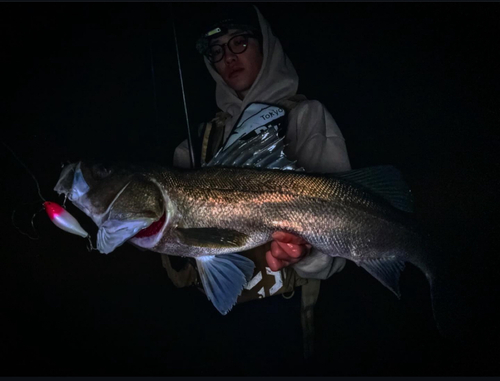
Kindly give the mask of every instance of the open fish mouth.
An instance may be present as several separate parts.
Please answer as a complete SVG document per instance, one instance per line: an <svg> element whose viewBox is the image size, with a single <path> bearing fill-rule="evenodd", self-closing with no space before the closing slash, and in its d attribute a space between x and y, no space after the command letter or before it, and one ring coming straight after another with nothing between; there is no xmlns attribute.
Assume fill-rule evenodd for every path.
<svg viewBox="0 0 500 381"><path fill-rule="evenodd" d="M130 179L121 187L105 210L97 211L90 200L89 192L91 188L84 177L81 168L81 162L66 165L65 166L55 187L55 191L68 197L73 204L93 220L99 228L97 234L97 248L101 253L108 254L124 243L133 239L132 243L137 243L146 248L154 246L160 239L163 232L166 227L168 218L168 212L166 208L167 202L166 196L159 185L154 184L163 195L163 212L160 218L155 218L150 212L143 216L139 215L135 218L123 218L120 205L121 199L128 191L133 179Z"/></svg>
<svg viewBox="0 0 500 381"><path fill-rule="evenodd" d="M91 218L92 216L86 205L82 203L82 199L88 192L90 188L84 178L81 169L81 162L74 163L64 166L58 181L54 189L59 194L63 194L76 206Z"/></svg>
<svg viewBox="0 0 500 381"><path fill-rule="evenodd" d="M81 166L81 162L71 163L64 166L61 173L58 181L54 188L54 189L59 195L63 194L68 199L79 209L85 214L93 220L96 225L101 226L102 216L93 212L90 201L87 196L90 188L82 173Z"/></svg>
<svg viewBox="0 0 500 381"><path fill-rule="evenodd" d="M161 238L168 224L168 211L164 208L162 216L158 219L150 218L146 217L126 220L116 219L107 219L99 228L97 236L97 248L101 253L108 254L123 244L128 241L139 246L147 249L155 246Z"/></svg>
<svg viewBox="0 0 500 381"><path fill-rule="evenodd" d="M113 251L118 247L128 241L144 248L149 248L154 247L161 238L163 233L167 226L168 216L168 211L164 208L162 216L158 219L150 217L142 217L131 219L115 219L107 218L99 227L97 235L97 249L102 253L107 254Z"/></svg>

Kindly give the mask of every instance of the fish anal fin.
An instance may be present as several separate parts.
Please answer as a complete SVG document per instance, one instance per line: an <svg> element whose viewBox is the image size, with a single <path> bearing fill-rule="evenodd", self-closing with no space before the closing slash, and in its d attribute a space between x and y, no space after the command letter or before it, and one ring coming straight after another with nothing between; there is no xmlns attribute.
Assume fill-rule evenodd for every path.
<svg viewBox="0 0 500 381"><path fill-rule="evenodd" d="M255 265L254 262L247 258L237 254L224 254L215 256L204 256L196 258L197 265L203 287L208 298L222 315L227 314L235 304L244 287L251 278L253 274Z"/></svg>
<svg viewBox="0 0 500 381"><path fill-rule="evenodd" d="M358 264L390 290L399 298L401 297L399 286L400 275L405 266L404 261L393 259L395 258L382 258L380 259L371 259L360 262Z"/></svg>

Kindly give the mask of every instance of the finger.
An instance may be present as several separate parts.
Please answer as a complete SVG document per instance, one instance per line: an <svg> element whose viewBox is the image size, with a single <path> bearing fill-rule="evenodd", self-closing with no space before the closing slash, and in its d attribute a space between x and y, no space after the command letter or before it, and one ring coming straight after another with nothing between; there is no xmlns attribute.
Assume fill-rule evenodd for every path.
<svg viewBox="0 0 500 381"><path fill-rule="evenodd" d="M291 256L285 251L282 248L278 243L277 241L272 241L271 244L271 253L276 259L285 260L290 260Z"/></svg>
<svg viewBox="0 0 500 381"><path fill-rule="evenodd" d="M281 249L290 259L298 259L304 256L308 251L307 246L306 248L305 244L300 245L289 243L285 243L278 241L274 241ZM283 259L287 259L281 256L278 258Z"/></svg>
<svg viewBox="0 0 500 381"><path fill-rule="evenodd" d="M295 257L297 256L292 256L281 247L279 242L275 241L271 241L271 255L280 260L290 262L287 265L291 263L295 263L300 260L301 256ZM284 244L282 245L286 245L288 244Z"/></svg>
<svg viewBox="0 0 500 381"><path fill-rule="evenodd" d="M267 251L266 254L266 260L269 267L272 271L277 271L281 269L287 265L286 262L276 258L271 254L271 251Z"/></svg>
<svg viewBox="0 0 500 381"><path fill-rule="evenodd" d="M304 239L296 235L290 233L279 231L272 234L272 238L277 241L286 242L284 243L301 244L305 244L306 242Z"/></svg>

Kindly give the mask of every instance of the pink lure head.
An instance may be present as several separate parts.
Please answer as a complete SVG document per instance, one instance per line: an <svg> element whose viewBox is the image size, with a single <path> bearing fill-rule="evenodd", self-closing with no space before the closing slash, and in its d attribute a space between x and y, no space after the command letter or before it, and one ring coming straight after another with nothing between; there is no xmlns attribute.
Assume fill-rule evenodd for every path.
<svg viewBox="0 0 500 381"><path fill-rule="evenodd" d="M43 205L50 219L53 220L58 216L60 216L66 210L56 203L48 201L47 201L43 203Z"/></svg>

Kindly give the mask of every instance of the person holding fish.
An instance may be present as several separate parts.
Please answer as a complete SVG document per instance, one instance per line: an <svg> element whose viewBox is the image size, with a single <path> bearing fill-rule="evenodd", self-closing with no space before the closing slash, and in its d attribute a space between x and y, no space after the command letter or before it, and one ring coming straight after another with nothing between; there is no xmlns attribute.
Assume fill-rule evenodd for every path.
<svg viewBox="0 0 500 381"><path fill-rule="evenodd" d="M273 340L263 329L264 338L252 335L271 320L280 323L280 329L290 322L289 315L298 306L288 294L300 286L300 303L305 357L311 357L313 346L313 308L318 298L320 281L340 271L348 259L365 270L399 298L399 278L407 262L420 269L429 281L433 313L439 267L427 235L413 215L413 196L399 170L392 166L380 166L351 170L343 137L331 115L321 103L297 94L298 76L268 24L257 9L245 4L221 4L220 21L206 28L197 45L216 84L216 100L221 111L209 122L201 126L198 139L191 150L184 141L174 152L174 163L178 168L168 168L155 164L105 163L85 160L65 165L54 189L98 224L96 250L107 255L126 242L144 250L160 253L169 277L177 287L197 285L219 313L226 316L237 303L264 298L261 302L240 306L240 311L255 309L255 313L245 314L252 326L250 342ZM58 226L76 234L87 235L65 216L45 203L47 212ZM292 301L267 297L280 294Z"/></svg>
<svg viewBox="0 0 500 381"><path fill-rule="evenodd" d="M294 169L300 168L308 172L330 173L347 171L351 168L344 139L334 119L323 104L298 94L298 75L270 26L257 8L248 3L222 3L217 8L218 20L210 20L196 44L197 51L202 54L207 68L216 83L216 102L221 111L209 122L201 125L194 146L195 166L208 165L237 143L274 128L284 137L282 155L295 164ZM256 265L254 276L238 299L238 303L278 294L286 296L298 286L302 286L302 319L306 356L312 349L312 308L316 302L319 291L319 282L342 270L346 259L325 255L315 250L301 238L284 231L274 233L272 243L241 253L253 260ZM163 265L176 286L200 285L194 263L189 261L173 267L168 255L162 255ZM190 148L187 139L175 149L173 162L176 167L191 168ZM267 168L283 169L284 162L281 158ZM252 147L246 147L242 152L252 151Z"/></svg>
<svg viewBox="0 0 500 381"><path fill-rule="evenodd" d="M260 330L271 320L280 323L280 329L293 320L289 316L298 299L286 296L300 286L300 304L305 358L312 355L313 331L313 308L318 298L320 281L340 271L348 259L365 270L399 298L399 278L407 262L419 268L429 280L433 313L439 267L427 235L413 215L413 196L399 170L392 166L380 166L351 170L344 140L333 118L322 104L297 94L298 76L268 24L257 9L247 4L220 4L219 21L206 28L197 44L198 51L204 55L207 68L216 82L216 101L221 111L209 122L201 126L196 144L182 143L174 152L174 163L178 168L169 168L154 164L105 163L85 160L65 165L54 190L91 218L98 227L96 249L103 254L109 254L126 242L144 250L160 253L169 277L177 287L197 285L220 314L225 315L238 303L280 294L292 302L271 297L239 308L243 312L258 306L255 313L246 314L253 328ZM63 210L45 202L45 207L55 225L72 233L89 237ZM276 330L258 339L251 330L250 342L272 340Z"/></svg>

